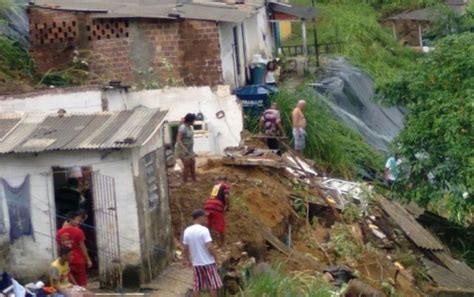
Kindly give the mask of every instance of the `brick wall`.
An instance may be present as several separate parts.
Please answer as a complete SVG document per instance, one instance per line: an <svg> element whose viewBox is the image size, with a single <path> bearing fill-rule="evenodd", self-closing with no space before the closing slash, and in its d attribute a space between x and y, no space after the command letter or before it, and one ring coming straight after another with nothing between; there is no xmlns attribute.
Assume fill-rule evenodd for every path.
<svg viewBox="0 0 474 297"><path fill-rule="evenodd" d="M29 9L30 52L31 57L36 61L36 65L39 71L44 72L52 68L58 68L58 66L63 65L71 60L73 51L79 44L78 14L43 9Z"/></svg>
<svg viewBox="0 0 474 297"><path fill-rule="evenodd" d="M186 21L181 24L179 32L180 37L179 46L179 59L183 62L182 72L182 76L186 85L215 85L222 82L222 68L220 55L219 36L218 28L215 22L193 21Z"/></svg>
<svg viewBox="0 0 474 297"><path fill-rule="evenodd" d="M59 11L36 8L29 8L30 22L30 35L31 41L30 52L40 71L44 72L52 68L61 68L71 62L74 50L87 53L90 70L100 75L105 79L117 79L127 82L136 82L146 80L159 80L164 84L170 79L184 82L185 85L215 85L222 82L222 72L218 28L216 23L211 21L197 21L189 20L179 21L159 20L93 19L91 14ZM148 73L151 68L154 73Z"/></svg>

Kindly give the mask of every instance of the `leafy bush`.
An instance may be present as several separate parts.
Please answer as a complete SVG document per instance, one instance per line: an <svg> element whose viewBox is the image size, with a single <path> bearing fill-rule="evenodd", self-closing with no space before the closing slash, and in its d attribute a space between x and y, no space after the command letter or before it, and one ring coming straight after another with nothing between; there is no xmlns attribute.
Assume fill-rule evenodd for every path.
<svg viewBox="0 0 474 297"><path fill-rule="evenodd" d="M319 43L325 43L337 41L343 42L341 50L338 54L345 56L354 64L362 68L372 76L377 84L386 80L394 77L399 69L405 69L408 65L412 63L417 54L413 51L402 46L394 39L390 30L382 26L379 22L381 14L376 12L371 4L375 5L375 1L340 0L342 1L323 1L323 5L319 0L317 6L320 11L318 17L316 26ZM293 29L294 37L287 42L289 44L301 44L301 27L294 24ZM313 26L307 26L308 30L309 43L313 44ZM307 0L299 0L299 4L311 5L311 1ZM391 1L392 4L399 1ZM421 0L417 2L425 2Z"/></svg>
<svg viewBox="0 0 474 297"><path fill-rule="evenodd" d="M457 35L452 35L439 41L435 46L435 50L422 58L420 64L412 67L381 88L389 103L406 106L409 112L406 123L406 127L398 137L399 150L409 171L401 177L396 188L399 195L406 199L415 201L422 205L437 208L440 213L448 215L460 223L468 216L472 216L474 203L474 76L474 33L464 33Z"/></svg>
<svg viewBox="0 0 474 297"><path fill-rule="evenodd" d="M318 167L327 172L328 174L348 178L355 176L358 168L363 168L370 172L375 172L381 168L383 163L382 157L371 148L357 133L346 127L335 119L318 96L312 89L304 88L296 90L281 89L273 99L277 102L282 116L283 125L291 136L291 113L298 100L305 99L307 103L305 110L305 115L307 119L306 156L313 159L316 163Z"/></svg>
<svg viewBox="0 0 474 297"><path fill-rule="evenodd" d="M31 78L33 75L33 63L29 56L29 54L27 50L23 48L16 42L4 36L0 36L0 72L5 74L7 78L20 77L27 77Z"/></svg>
<svg viewBox="0 0 474 297"><path fill-rule="evenodd" d="M350 230L346 224L336 223L332 228L330 241L328 243L329 248L333 251L337 259L340 259L346 262L354 262L360 259L362 250L362 247L357 244L357 241L352 234Z"/></svg>

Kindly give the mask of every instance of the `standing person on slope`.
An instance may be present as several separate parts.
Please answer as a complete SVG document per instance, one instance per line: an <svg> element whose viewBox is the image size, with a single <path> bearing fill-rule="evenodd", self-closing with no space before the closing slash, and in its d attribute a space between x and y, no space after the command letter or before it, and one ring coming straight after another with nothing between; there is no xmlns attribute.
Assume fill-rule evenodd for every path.
<svg viewBox="0 0 474 297"><path fill-rule="evenodd" d="M217 270L218 262L218 258L216 250L213 244L209 229L204 226L207 219L207 214L203 209L199 209L192 212L194 224L186 228L183 235L184 257L187 265L192 265L194 274L193 297L199 297L201 291L209 291L209 295L212 297L218 297L217 290L223 286L223 285Z"/></svg>
<svg viewBox="0 0 474 297"><path fill-rule="evenodd" d="M225 214L228 210L230 205L230 187L227 183L227 176L220 176L217 181L212 190L209 198L206 202L204 206L204 210L208 212L208 227L212 230L218 233L219 237L218 242L219 242L219 246L223 246L225 242Z"/></svg>
<svg viewBox="0 0 474 297"><path fill-rule="evenodd" d="M188 176L191 175L192 181L196 183L196 163L194 149L194 138L193 125L196 119L196 115L189 113L185 116L183 123L179 126L176 144L176 154L181 160L183 164L183 181L185 184L188 180Z"/></svg>
<svg viewBox="0 0 474 297"><path fill-rule="evenodd" d="M294 142L294 148L301 157L305 148L306 126L307 126L306 119L304 115L304 109L307 103L303 100L299 100L297 104L292 113L292 122Z"/></svg>
<svg viewBox="0 0 474 297"><path fill-rule="evenodd" d="M276 102L274 101L269 109L265 110L260 120L260 128L264 130L264 134L268 137L266 140L268 148L275 152L279 155L281 155L278 139L276 137L280 136L284 136L285 134L281 121L280 113Z"/></svg>

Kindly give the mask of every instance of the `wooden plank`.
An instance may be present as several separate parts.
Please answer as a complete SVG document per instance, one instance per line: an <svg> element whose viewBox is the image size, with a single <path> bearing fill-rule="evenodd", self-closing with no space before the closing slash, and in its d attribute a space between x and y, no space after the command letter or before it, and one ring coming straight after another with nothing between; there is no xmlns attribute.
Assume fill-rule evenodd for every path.
<svg viewBox="0 0 474 297"><path fill-rule="evenodd" d="M322 269L321 263L317 261L313 258L309 256L300 253L287 246L282 242L275 236L274 236L269 228L259 223L259 227L264 238L269 243L276 249L285 255L293 258L297 261L301 263L309 264L316 269Z"/></svg>

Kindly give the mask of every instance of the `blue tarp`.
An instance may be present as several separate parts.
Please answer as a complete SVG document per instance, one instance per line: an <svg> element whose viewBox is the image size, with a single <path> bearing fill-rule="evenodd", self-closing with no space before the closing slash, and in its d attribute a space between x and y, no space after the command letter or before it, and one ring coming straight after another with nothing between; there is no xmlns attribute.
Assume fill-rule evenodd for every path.
<svg viewBox="0 0 474 297"><path fill-rule="evenodd" d="M233 94L237 96L242 102L245 114L250 115L260 115L265 109L269 107L270 103L269 96L277 92L277 88L273 86L267 85L248 85L234 89Z"/></svg>

